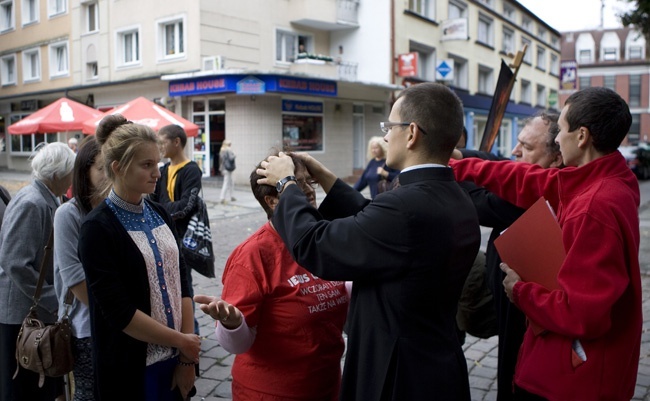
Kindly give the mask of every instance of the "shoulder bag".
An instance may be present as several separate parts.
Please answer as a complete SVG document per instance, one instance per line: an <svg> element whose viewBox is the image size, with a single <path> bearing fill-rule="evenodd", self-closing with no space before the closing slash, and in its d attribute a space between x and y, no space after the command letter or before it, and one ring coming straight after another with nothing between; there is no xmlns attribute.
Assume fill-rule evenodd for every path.
<svg viewBox="0 0 650 401"><path fill-rule="evenodd" d="M216 277L214 266L214 257L212 241L209 218L206 205L202 198L197 195L197 207L196 211L191 217L181 243L181 251L185 260L186 266L193 269L205 277L212 278Z"/></svg>
<svg viewBox="0 0 650 401"><path fill-rule="evenodd" d="M51 232L41 264L39 278L33 298L34 302L21 326L16 343L16 357L18 364L13 377L16 377L21 367L39 374L39 387L43 386L45 377L60 377L72 371L74 366L74 359L72 349L72 332L71 325L68 315L68 307L71 303L73 294L69 289L65 299L66 308L64 316L54 324L46 325L37 317L37 308L45 276L47 263L52 260L53 233Z"/></svg>

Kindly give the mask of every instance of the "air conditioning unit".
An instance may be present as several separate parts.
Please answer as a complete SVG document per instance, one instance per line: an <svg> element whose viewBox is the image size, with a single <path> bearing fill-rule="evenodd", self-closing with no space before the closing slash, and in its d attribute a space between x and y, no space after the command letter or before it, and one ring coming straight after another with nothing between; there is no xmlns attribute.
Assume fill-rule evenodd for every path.
<svg viewBox="0 0 650 401"><path fill-rule="evenodd" d="M203 57L202 62L202 71L216 71L221 70L225 68L224 63L226 58L222 56L211 56L207 57Z"/></svg>

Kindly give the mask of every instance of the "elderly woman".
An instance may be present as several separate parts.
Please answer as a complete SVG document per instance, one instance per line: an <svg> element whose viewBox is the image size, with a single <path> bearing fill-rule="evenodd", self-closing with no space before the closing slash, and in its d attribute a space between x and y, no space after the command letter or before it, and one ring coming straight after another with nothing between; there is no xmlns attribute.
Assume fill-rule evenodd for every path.
<svg viewBox="0 0 650 401"><path fill-rule="evenodd" d="M64 143L52 143L42 146L31 160L33 183L21 189L11 201L6 210L0 234L0 302L3 306L0 310L0 400L52 400L63 392L63 383L61 378L46 378L43 387L38 386L38 374L24 369L19 370L16 378L12 380L16 367L16 340L22 322L33 303L33 296L38 279L45 248L52 231L55 211L60 204L60 198L71 185L75 156L74 152ZM44 266L47 271L46 280L43 285L37 311L39 318L46 324L54 323L57 319L58 303L53 282L53 268L51 258Z"/></svg>
<svg viewBox="0 0 650 401"><path fill-rule="evenodd" d="M377 194L391 188L390 184L400 172L391 168L386 165L387 144L381 136L375 136L369 139L367 154L369 161L363 173L353 187L358 191L361 191L368 187L370 191L371 200L375 198Z"/></svg>

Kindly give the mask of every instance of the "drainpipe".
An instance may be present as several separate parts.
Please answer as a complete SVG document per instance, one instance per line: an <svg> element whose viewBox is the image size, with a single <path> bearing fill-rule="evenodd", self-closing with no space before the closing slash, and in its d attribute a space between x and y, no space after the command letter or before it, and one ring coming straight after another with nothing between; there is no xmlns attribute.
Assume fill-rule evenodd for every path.
<svg viewBox="0 0 650 401"><path fill-rule="evenodd" d="M390 15L390 57L391 69L390 67L391 75L390 82L395 85L395 77L396 73L395 66L395 10L395 0L390 0L390 8L391 6Z"/></svg>

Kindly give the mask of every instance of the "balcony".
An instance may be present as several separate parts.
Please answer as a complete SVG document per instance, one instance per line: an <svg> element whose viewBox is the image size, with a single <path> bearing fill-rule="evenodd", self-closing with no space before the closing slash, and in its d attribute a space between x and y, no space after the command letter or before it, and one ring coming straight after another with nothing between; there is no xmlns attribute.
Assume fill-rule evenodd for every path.
<svg viewBox="0 0 650 401"><path fill-rule="evenodd" d="M339 60L334 60L328 56L300 53L298 57L290 67L290 72L293 73L347 81L356 81L357 77L357 73L358 63L350 62Z"/></svg>
<svg viewBox="0 0 650 401"><path fill-rule="evenodd" d="M359 0L299 0L292 3L290 21L294 24L325 31L332 31L358 28L358 14Z"/></svg>

